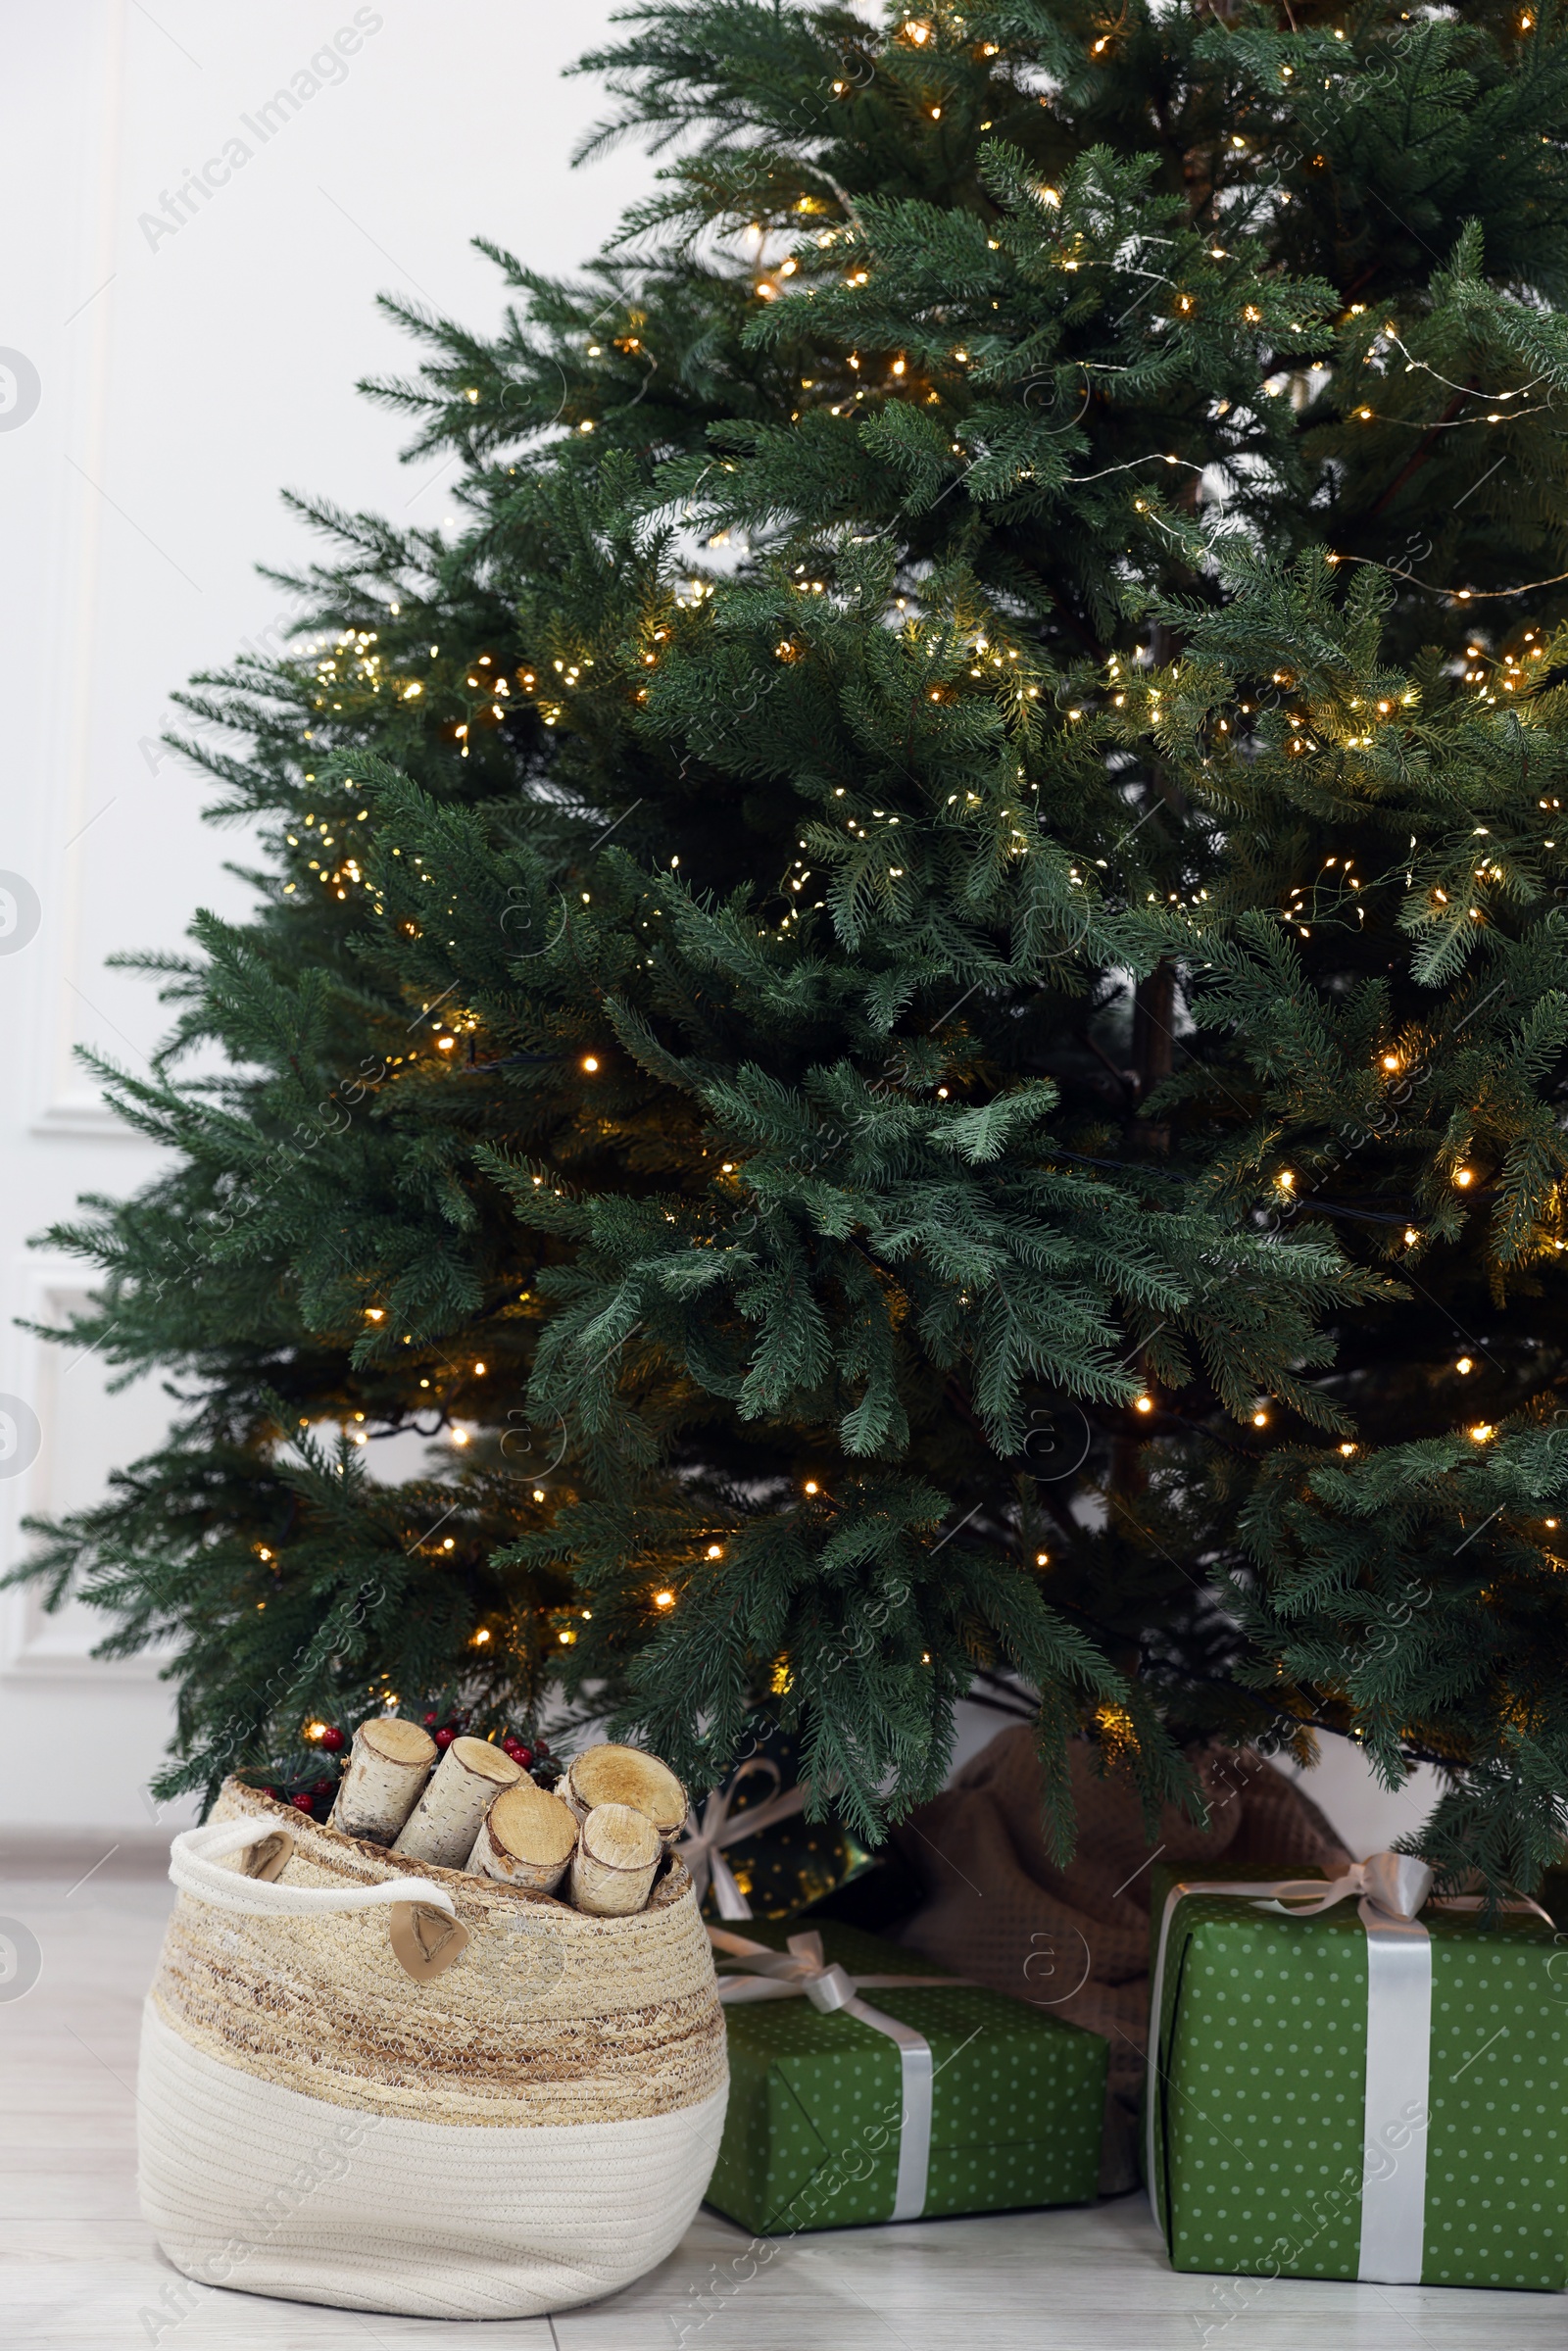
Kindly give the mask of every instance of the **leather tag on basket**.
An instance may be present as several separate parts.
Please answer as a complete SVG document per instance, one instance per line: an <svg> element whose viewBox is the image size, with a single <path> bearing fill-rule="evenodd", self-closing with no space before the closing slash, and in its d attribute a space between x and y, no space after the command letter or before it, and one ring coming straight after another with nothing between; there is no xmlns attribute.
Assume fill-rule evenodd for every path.
<svg viewBox="0 0 1568 2351"><path fill-rule="evenodd" d="M249 1879L270 1883L277 1880L293 1855L296 1841L287 1831L277 1830L263 1837L243 1852L242 1873Z"/></svg>
<svg viewBox="0 0 1568 2351"><path fill-rule="evenodd" d="M439 1976L461 1956L468 1941L468 1931L458 1921L432 1906L413 1902L393 1904L390 1911L390 1939L392 1950L406 1972L416 1981L428 1982Z"/></svg>

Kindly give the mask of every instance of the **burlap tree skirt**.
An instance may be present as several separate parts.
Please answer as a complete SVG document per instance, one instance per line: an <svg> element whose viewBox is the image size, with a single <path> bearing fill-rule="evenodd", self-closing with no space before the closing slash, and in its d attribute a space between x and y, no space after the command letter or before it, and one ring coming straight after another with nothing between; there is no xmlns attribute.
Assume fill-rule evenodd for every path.
<svg viewBox="0 0 1568 2351"><path fill-rule="evenodd" d="M960 1772L954 1786L893 1833L893 1845L925 1885L925 1902L897 1938L955 1972L1029 2001L1103 2035L1111 2044L1102 2192L1116 2193L1136 2183L1136 2123L1146 2053L1151 1871L1155 1860L1180 1864L1250 1863L1277 1875L1319 1866L1336 1873L1349 1858L1323 1814L1269 1763L1249 1750L1207 1749L1198 1762L1212 1816L1205 1831L1167 1804L1151 1844L1137 1797L1126 1776L1100 1777L1098 1754L1085 1742L1069 1750L1079 1827L1076 1856L1063 1867L1052 1860L1042 1831L1042 1784L1033 1732L1023 1725L1004 1731Z"/></svg>

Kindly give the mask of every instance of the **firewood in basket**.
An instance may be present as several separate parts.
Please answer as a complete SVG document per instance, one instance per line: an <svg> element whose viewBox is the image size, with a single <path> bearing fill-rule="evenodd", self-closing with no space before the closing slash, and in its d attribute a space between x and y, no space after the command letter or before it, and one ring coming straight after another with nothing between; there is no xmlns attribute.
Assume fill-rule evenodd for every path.
<svg viewBox="0 0 1568 2351"><path fill-rule="evenodd" d="M664 1763L644 1751L621 1744L604 1743L586 1749L572 1761L558 1791L571 1807L580 1825L595 1808L609 1804L630 1807L646 1815L666 1844L678 1836L688 1814L687 1790Z"/></svg>
<svg viewBox="0 0 1568 2351"><path fill-rule="evenodd" d="M618 1916L640 1911L647 1901L662 1850L659 1832L647 1815L627 1804L612 1802L596 1806L579 1827L576 1854L572 1860L570 1886L572 1901L579 1910L595 1915Z"/></svg>
<svg viewBox="0 0 1568 2351"><path fill-rule="evenodd" d="M452 1741L393 1845L393 1852L423 1862L460 1871L466 1867L485 1814L500 1788L512 1786L522 1777L519 1768L498 1745L466 1736Z"/></svg>
<svg viewBox="0 0 1568 2351"><path fill-rule="evenodd" d="M435 1743L421 1727L395 1717L372 1717L360 1725L328 1823L348 1835L387 1846L397 1837L418 1800L438 1754Z"/></svg>
<svg viewBox="0 0 1568 2351"><path fill-rule="evenodd" d="M496 1795L482 1824L466 1867L470 1871L518 1887L544 1893L553 1892L566 1871L577 1843L577 1820L559 1796L539 1788L525 1777Z"/></svg>

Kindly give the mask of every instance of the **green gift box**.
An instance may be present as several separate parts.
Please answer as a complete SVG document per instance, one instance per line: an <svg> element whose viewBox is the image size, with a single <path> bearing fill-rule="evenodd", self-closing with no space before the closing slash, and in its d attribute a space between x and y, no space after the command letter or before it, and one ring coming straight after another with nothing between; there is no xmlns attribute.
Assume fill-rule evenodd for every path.
<svg viewBox="0 0 1568 2351"><path fill-rule="evenodd" d="M732 2085L726 2124L708 2196L709 2203L759 2234L1092 2200L1097 2194L1108 2054L1104 2039L1016 1999L949 1976L918 1955L827 1920L814 1931L748 1921L743 1933L711 1929L725 2008Z"/></svg>
<svg viewBox="0 0 1568 2351"><path fill-rule="evenodd" d="M1420 1863L1386 1853L1324 1887L1314 1916L1279 1904L1313 1898L1314 1886L1211 1868L1195 1893L1167 1867L1152 1886L1152 2050L1146 2116L1148 2165L1153 2205L1176 2270L1554 2290L1568 2282L1568 1978L1548 1921L1512 1907L1483 1926L1478 1906L1427 1904L1430 1875Z"/></svg>

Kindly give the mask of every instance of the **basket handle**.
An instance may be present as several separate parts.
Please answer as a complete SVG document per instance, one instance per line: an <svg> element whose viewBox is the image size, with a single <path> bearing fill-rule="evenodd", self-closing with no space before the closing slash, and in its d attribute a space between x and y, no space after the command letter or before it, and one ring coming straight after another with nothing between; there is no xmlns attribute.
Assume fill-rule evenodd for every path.
<svg viewBox="0 0 1568 2351"><path fill-rule="evenodd" d="M456 1916L456 1905L449 1891L422 1878L399 1877L368 1885L344 1888L288 1886L243 1876L217 1865L222 1857L256 1844L271 1832L257 1822L212 1823L177 1834L172 1841L169 1875L176 1888L213 1907L247 1917L305 1917L411 1903Z"/></svg>

